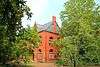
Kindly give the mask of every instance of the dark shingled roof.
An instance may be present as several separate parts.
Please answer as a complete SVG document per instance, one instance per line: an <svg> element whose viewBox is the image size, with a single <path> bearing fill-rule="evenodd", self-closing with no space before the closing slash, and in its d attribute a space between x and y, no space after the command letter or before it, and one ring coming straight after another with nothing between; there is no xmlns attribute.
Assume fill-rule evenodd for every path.
<svg viewBox="0 0 100 67"><path fill-rule="evenodd" d="M35 23L34 25L37 29L38 32L43 31L44 31L44 30L49 32L53 32L53 23L51 22L49 22L43 25L37 24ZM56 33L59 33L60 29L60 28L56 22Z"/></svg>

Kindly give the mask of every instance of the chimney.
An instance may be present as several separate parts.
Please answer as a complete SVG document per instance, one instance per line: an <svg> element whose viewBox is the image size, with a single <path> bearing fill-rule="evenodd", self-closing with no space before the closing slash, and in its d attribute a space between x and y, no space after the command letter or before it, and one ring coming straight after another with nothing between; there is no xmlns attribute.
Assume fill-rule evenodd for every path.
<svg viewBox="0 0 100 67"><path fill-rule="evenodd" d="M56 33L56 16L52 16L53 28L53 32Z"/></svg>

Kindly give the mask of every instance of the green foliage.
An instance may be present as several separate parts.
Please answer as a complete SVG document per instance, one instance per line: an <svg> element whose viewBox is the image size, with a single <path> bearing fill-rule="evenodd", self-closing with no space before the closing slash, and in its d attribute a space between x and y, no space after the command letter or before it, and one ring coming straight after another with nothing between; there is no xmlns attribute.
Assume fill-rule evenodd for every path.
<svg viewBox="0 0 100 67"><path fill-rule="evenodd" d="M17 40L18 44L20 40L24 40L28 42L33 44L33 48L37 47L38 44L40 40L39 37L37 29L34 27L32 27L28 26L27 28L23 28L19 33L18 31Z"/></svg>
<svg viewBox="0 0 100 67"><path fill-rule="evenodd" d="M16 38L16 40L17 38L16 43L13 48L13 52L12 55L13 53L13 58L16 58L12 60L16 60L18 62L22 62L20 61L19 61L21 56L22 61L26 63L26 62L30 61L30 56L29 58L30 54L32 57L34 52L33 50L36 46L37 47L40 41L40 39L37 31L33 26L32 28L28 26L27 28L22 29L22 30L20 33L19 31Z"/></svg>
<svg viewBox="0 0 100 67"><path fill-rule="evenodd" d="M61 67L64 63L64 60L59 59L61 60L56 61L57 67Z"/></svg>
<svg viewBox="0 0 100 67"><path fill-rule="evenodd" d="M56 46L57 46L61 47L59 51L60 55L60 59L64 60L66 65L67 64L74 66L75 67L76 67L77 64L92 64L99 63L100 61L99 57L100 53L99 51L100 49L99 43L97 43L100 38L97 38L96 29L97 27L100 28L98 23L100 23L98 18L100 17L100 9L98 5L95 7L96 3L95 5L95 0L69 0L65 3L64 8L65 8L64 11L61 12L61 19L63 23L62 22L61 34L62 38L56 42L55 41Z"/></svg>
<svg viewBox="0 0 100 67"><path fill-rule="evenodd" d="M27 8L26 2L23 0L0 0L0 49L1 47L0 52L0 63L4 63L4 64L10 61L12 57L11 58L12 50L12 49L16 40L16 36L17 32L21 30L22 26L21 18L24 16L25 13L28 17L29 18L30 18L32 13L30 13L30 10L28 6Z"/></svg>

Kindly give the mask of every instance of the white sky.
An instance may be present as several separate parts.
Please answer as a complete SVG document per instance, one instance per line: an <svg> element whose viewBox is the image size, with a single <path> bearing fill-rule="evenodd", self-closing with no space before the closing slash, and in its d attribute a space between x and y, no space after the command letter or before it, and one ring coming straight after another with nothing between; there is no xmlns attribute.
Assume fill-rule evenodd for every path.
<svg viewBox="0 0 100 67"><path fill-rule="evenodd" d="M27 25L33 26L35 21L40 24L44 24L51 21L52 20L52 16L56 16L57 17L57 21L60 26L61 24L59 12L60 13L64 7L64 5L63 7L64 3L68 0L25 0L27 1L27 5L30 7L31 11L33 14L31 20L27 20L27 17L24 17L22 20L23 23L22 23L24 27ZM100 4L100 0L95 0L97 1L95 2Z"/></svg>
<svg viewBox="0 0 100 67"><path fill-rule="evenodd" d="M52 16L56 16L57 17L57 21L60 26L61 24L60 18L59 14L62 8L63 8L64 2L67 0L27 0L27 4L30 8L32 13L33 13L33 15L31 19L32 20L27 20L27 17L24 17L22 20L23 23L22 23L24 27L27 25L33 26L35 21L39 24L44 24L51 21L52 20Z"/></svg>

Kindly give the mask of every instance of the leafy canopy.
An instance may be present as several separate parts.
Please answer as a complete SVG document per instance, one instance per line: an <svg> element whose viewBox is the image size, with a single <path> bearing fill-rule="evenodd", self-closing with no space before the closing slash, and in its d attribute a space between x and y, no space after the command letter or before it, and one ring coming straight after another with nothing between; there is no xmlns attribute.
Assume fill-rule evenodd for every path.
<svg viewBox="0 0 100 67"><path fill-rule="evenodd" d="M98 57L100 53L97 51L99 51L98 47L99 49L98 43L96 43L97 40L95 36L96 29L93 28L97 27L97 22L100 23L99 20L97 20L100 15L99 9L100 9L98 5L96 6L95 0L68 0L64 5L64 11L62 11L60 15L61 15L62 25L61 30L61 34L62 38L56 42L56 46L63 47L59 49L60 54L60 59L64 61L65 61L64 64L68 64L73 66L76 67L77 64L82 64L95 63L99 63L99 57Z"/></svg>

